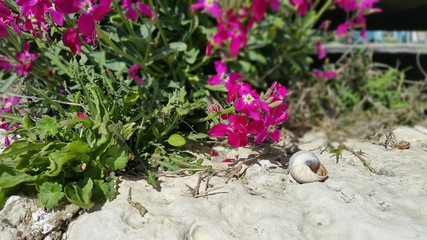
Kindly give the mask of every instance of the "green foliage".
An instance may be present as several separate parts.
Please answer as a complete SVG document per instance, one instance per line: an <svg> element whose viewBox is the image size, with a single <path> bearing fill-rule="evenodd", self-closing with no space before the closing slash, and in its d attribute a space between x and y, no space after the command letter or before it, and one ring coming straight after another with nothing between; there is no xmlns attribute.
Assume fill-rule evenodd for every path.
<svg viewBox="0 0 427 240"><path fill-rule="evenodd" d="M419 83L407 81L405 75L405 70L401 70L382 64L372 62L372 54L362 49L359 49L342 57L341 60L334 64L328 64L323 67L326 69L339 71L337 77L325 80L321 79L313 79L313 82L305 82L304 88L297 89L300 94L292 96L294 102L299 103L293 106L291 114L293 115L292 123L300 124L309 122L317 118L341 118L345 124L353 122L363 114L377 117L386 124L401 123L412 123L422 119L427 109L422 103L426 101L426 85L422 86L422 82Z"/></svg>
<svg viewBox="0 0 427 240"><path fill-rule="evenodd" d="M189 9L190 3L180 3L178 8L164 0L156 2L155 10L161 15L161 20L146 18L139 22L133 22L123 17L123 10L119 6L119 1L113 1L112 10L104 19L102 27L96 26L99 35L98 46L83 44L81 55L73 56L68 49L58 44L65 28L51 28L52 41L41 41L29 35L24 35L16 41L36 41L38 55L31 74L27 79L24 93L32 100L29 113L16 120L23 124L10 134L19 134L22 139L10 145L0 156L1 169L0 182L2 198L20 191L20 187L36 188L40 205L53 208L65 200L84 208L89 208L98 203L113 199L117 192L117 179L114 174L127 168L145 174L152 185L157 187L154 171L160 169L176 170L182 167L203 168L200 162L196 162L193 156L180 153L174 149L186 144L186 134L181 132L181 123L187 118L199 118L206 107L206 97L210 94L199 80L188 81L195 76L188 70L203 60L202 52L206 44L202 33L196 30L197 26ZM137 74L145 82L140 86L127 75L129 67L134 64L141 64L141 69ZM3 75L2 89L7 89L17 75ZM200 124L192 128L206 132L207 124ZM8 119L12 119L13 115L7 115ZM65 92L59 93L62 88Z"/></svg>
<svg viewBox="0 0 427 240"><path fill-rule="evenodd" d="M40 186L39 193L39 198L38 198L40 203L47 208L51 209L58 205L60 201L64 196L63 190L62 189L62 185L58 183L46 182Z"/></svg>
<svg viewBox="0 0 427 240"><path fill-rule="evenodd" d="M222 113L231 113L232 107L211 115L207 113L210 97L218 106L226 101L220 97L226 92L224 86L207 86L206 81L215 71L214 62L226 55L217 50L210 56L205 55L207 41L216 30L215 21L206 15L198 15L188 9L194 1L148 1L154 14L154 18L140 17L136 22L125 18L120 0L112 0L112 9L101 22L96 22L96 45L82 41L81 54L73 55L61 39L67 28L76 26L76 15L68 15L63 26L53 27L39 38L25 31L21 35L11 34L0 44L0 52L17 64L16 53L22 50L23 42L31 42L30 52L37 54L37 60L33 62L31 74L25 78L13 73L0 72L0 94L8 90L15 82L25 80L24 100L28 100L27 113L0 114L13 124L20 123L19 127L8 133L19 135L21 139L8 146L0 156L0 207L7 197L20 191L29 194L37 192L40 205L51 209L67 201L86 209L114 198L117 193L118 175L123 171L142 173L154 188L158 188L155 172L159 170L178 170L182 168L205 169L200 160L182 150L189 141L200 142L207 138L208 120L214 121ZM404 73L391 68L387 69L385 74L370 74L369 63L362 54L353 56L348 67L335 66L340 73L339 77L325 81L311 77L310 66L315 48L313 43L332 36L327 32L314 29L321 15L331 7L332 1L328 0L322 7L318 0L305 16L298 16L295 8L285 0L277 13L265 15L265 21L254 22L245 51L239 52L238 61L226 57L228 70L235 71L243 75L258 88L264 88L275 80L293 89L293 119L302 122L313 116L326 115L336 116L360 105L365 109L376 108L375 102L382 102L387 108L402 109L411 105L405 98L409 91L403 83ZM144 84L138 84L128 73L132 65L139 65L140 69L134 73ZM236 8L247 1L221 1L221 4ZM15 1L6 0L6 4L18 12Z"/></svg>

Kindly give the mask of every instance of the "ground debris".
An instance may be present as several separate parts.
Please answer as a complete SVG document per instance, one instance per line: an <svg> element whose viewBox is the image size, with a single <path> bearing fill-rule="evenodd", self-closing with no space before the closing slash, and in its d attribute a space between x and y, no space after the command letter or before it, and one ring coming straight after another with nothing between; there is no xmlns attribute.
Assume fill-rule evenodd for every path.
<svg viewBox="0 0 427 240"><path fill-rule="evenodd" d="M68 205L60 209L54 210L45 210L47 209L37 207L37 200L32 198L17 196L11 196L7 201L4 207L0 212L0 239L4 240L29 239L46 239L59 240L66 231L70 222L79 215L81 208L74 205Z"/></svg>

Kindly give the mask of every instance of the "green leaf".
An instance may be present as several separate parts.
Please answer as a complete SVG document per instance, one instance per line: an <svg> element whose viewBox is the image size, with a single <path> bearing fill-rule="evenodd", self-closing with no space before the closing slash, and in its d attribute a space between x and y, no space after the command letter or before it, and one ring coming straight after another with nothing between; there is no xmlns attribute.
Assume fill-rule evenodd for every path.
<svg viewBox="0 0 427 240"><path fill-rule="evenodd" d="M74 141L68 144L67 145L64 150L67 152L71 152L79 154L85 154L87 153L89 149L89 145L87 143L77 140L79 141Z"/></svg>
<svg viewBox="0 0 427 240"><path fill-rule="evenodd" d="M5 94L7 91L13 84L17 79L18 81L18 75L16 74L12 74L10 77L5 80L4 81L0 86L0 95Z"/></svg>
<svg viewBox="0 0 427 240"><path fill-rule="evenodd" d="M7 188L12 187L25 182L33 182L37 180L37 176L32 176L25 173L19 172L10 167L3 165L0 164L0 188Z"/></svg>
<svg viewBox="0 0 427 240"><path fill-rule="evenodd" d="M157 140L158 139L160 138L160 134L158 128L155 126L153 126L152 129L153 134Z"/></svg>
<svg viewBox="0 0 427 240"><path fill-rule="evenodd" d="M45 115L44 115L41 120L39 120L36 124L35 133L38 134L41 139L44 139L49 136L55 136L58 132L59 127L60 127L55 118Z"/></svg>
<svg viewBox="0 0 427 240"><path fill-rule="evenodd" d="M94 180L94 187L92 193L92 198L94 202L94 203L99 204L103 203L107 200L109 199L109 183L104 181L105 180Z"/></svg>
<svg viewBox="0 0 427 240"><path fill-rule="evenodd" d="M127 140L129 140L137 128L133 127L137 124L135 122L132 122L125 124L122 129L123 138Z"/></svg>
<svg viewBox="0 0 427 240"><path fill-rule="evenodd" d="M25 113L25 114L22 121L22 127L26 129L31 129L34 125L34 123L29 114L30 113Z"/></svg>
<svg viewBox="0 0 427 240"><path fill-rule="evenodd" d="M118 193L117 189L118 183L118 178L116 177L114 172L111 172L109 176L106 179L106 180L108 183L108 200L111 201L116 197Z"/></svg>
<svg viewBox="0 0 427 240"><path fill-rule="evenodd" d="M77 158L77 155L72 153L64 152L53 152L49 154L49 158L50 164L49 168L50 170L46 172L46 175L51 177L53 176L57 176L61 171L64 164L73 160Z"/></svg>
<svg viewBox="0 0 427 240"><path fill-rule="evenodd" d="M11 114L4 114L0 113L0 118L4 118L8 120L10 120L17 123L21 123L22 122L22 118L19 117Z"/></svg>
<svg viewBox="0 0 427 240"><path fill-rule="evenodd" d="M46 182L41 185L41 186L39 190L38 198L42 205L49 209L51 209L57 206L60 200L63 198L64 194L62 191L62 185L58 183Z"/></svg>
<svg viewBox="0 0 427 240"><path fill-rule="evenodd" d="M115 170L121 170L125 168L128 161L128 155L126 151L118 146L111 146L106 153L107 154L102 155L101 159L103 159L103 161L110 169Z"/></svg>
<svg viewBox="0 0 427 240"><path fill-rule="evenodd" d="M208 136L207 134L201 133L193 134L195 133L191 133L186 137L189 139L194 141L198 141L196 140L207 138Z"/></svg>
<svg viewBox="0 0 427 240"><path fill-rule="evenodd" d="M199 53L199 50L195 48L193 48L190 50L185 52L185 58L188 64L194 64L196 60Z"/></svg>
<svg viewBox="0 0 427 240"><path fill-rule="evenodd" d="M72 203L82 208L88 209L92 207L94 205L91 200L92 195L93 183L92 179L86 177L86 178L76 183L71 183L67 184L64 190L66 198Z"/></svg>
<svg viewBox="0 0 427 240"><path fill-rule="evenodd" d="M186 51L187 47L188 46L184 43L182 42L174 42L160 48L153 54L152 59L154 61L156 61L164 58L170 54L172 53Z"/></svg>
<svg viewBox="0 0 427 240"><path fill-rule="evenodd" d="M154 189L158 189L157 181L156 180L156 174L148 170L147 171L147 182L152 186L153 186Z"/></svg>
<svg viewBox="0 0 427 240"><path fill-rule="evenodd" d="M98 65L103 66L106 64L106 60L105 59L106 55L104 51L100 51L102 52L92 52L89 54Z"/></svg>
<svg viewBox="0 0 427 240"><path fill-rule="evenodd" d="M186 141L185 138L180 135L176 134L172 134L167 140L168 143L173 146L178 147L185 145Z"/></svg>
<svg viewBox="0 0 427 240"><path fill-rule="evenodd" d="M133 104L137 102L136 101L140 98L139 92L138 94L138 91L133 91L129 92L125 97L124 100L123 100L125 104L129 104L129 103Z"/></svg>
<svg viewBox="0 0 427 240"><path fill-rule="evenodd" d="M65 111L60 104L54 101L45 94L32 86L28 81L26 84L26 89L32 93L44 99L45 102L51 105L52 108L57 110L63 113L65 112Z"/></svg>

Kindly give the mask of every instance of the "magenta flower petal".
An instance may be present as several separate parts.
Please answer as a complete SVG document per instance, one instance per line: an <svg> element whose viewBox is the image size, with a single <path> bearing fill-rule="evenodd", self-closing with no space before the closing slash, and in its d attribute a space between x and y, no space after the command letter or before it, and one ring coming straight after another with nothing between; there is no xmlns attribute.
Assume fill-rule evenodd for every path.
<svg viewBox="0 0 427 240"><path fill-rule="evenodd" d="M346 34L348 30L349 26L349 24L347 21L341 24L337 27L336 32L337 36L342 36Z"/></svg>
<svg viewBox="0 0 427 240"><path fill-rule="evenodd" d="M244 146L248 145L248 137L246 133L240 133L239 136L240 146Z"/></svg>
<svg viewBox="0 0 427 240"><path fill-rule="evenodd" d="M220 60L219 60L215 62L215 69L218 74L223 74L227 72L227 67L225 63Z"/></svg>
<svg viewBox="0 0 427 240"><path fill-rule="evenodd" d="M250 122L246 128L249 133L254 134L258 134L264 127L264 125L262 121L253 121L251 122Z"/></svg>
<svg viewBox="0 0 427 240"><path fill-rule="evenodd" d="M105 14L111 11L110 4L111 4L111 0L104 0L98 5L94 5L91 10L90 13L92 15L93 19L97 21L101 21L104 18Z"/></svg>
<svg viewBox="0 0 427 240"><path fill-rule="evenodd" d="M140 85L143 85L144 84L143 80L138 76L136 75L132 77L133 80Z"/></svg>
<svg viewBox="0 0 427 240"><path fill-rule="evenodd" d="M6 70L6 72L11 70L13 69L13 65L8 61L3 57L5 56L0 55L0 67L4 69L5 72Z"/></svg>
<svg viewBox="0 0 427 240"><path fill-rule="evenodd" d="M235 82L244 78L245 77L236 72L231 72L233 73L230 73L228 77L229 77L229 81L234 82Z"/></svg>
<svg viewBox="0 0 427 240"><path fill-rule="evenodd" d="M148 4L140 3L138 6L138 10L143 14L149 17L153 17L153 14L151 10L149 5Z"/></svg>
<svg viewBox="0 0 427 240"><path fill-rule="evenodd" d="M7 135L6 134L4 142L4 146L7 147L11 144L9 139Z"/></svg>
<svg viewBox="0 0 427 240"><path fill-rule="evenodd" d="M228 125L224 124L218 124L209 129L209 131L208 131L211 136L220 137L225 135L228 131Z"/></svg>
<svg viewBox="0 0 427 240"><path fill-rule="evenodd" d="M95 31L95 20L91 14L84 12L80 15L80 16L78 20L78 28L81 33L87 36L91 36Z"/></svg>
<svg viewBox="0 0 427 240"><path fill-rule="evenodd" d="M321 42L317 42L316 41L315 46L317 50L318 59L324 59L326 56L326 52L325 48Z"/></svg>
<svg viewBox="0 0 427 240"><path fill-rule="evenodd" d="M270 134L269 134L271 139L277 143L280 141L280 131L279 129L275 129L275 130L270 132Z"/></svg>
<svg viewBox="0 0 427 240"><path fill-rule="evenodd" d="M263 129L263 131L262 129L256 137L255 136L254 142L257 143L263 142L266 138L268 134L268 133L267 129Z"/></svg>
<svg viewBox="0 0 427 240"><path fill-rule="evenodd" d="M274 11L278 11L278 10L280 6L280 0L269 0L270 8Z"/></svg>
<svg viewBox="0 0 427 240"><path fill-rule="evenodd" d="M4 109L5 113L9 113L11 111L12 107L13 106L17 104L20 100L20 98L16 97L12 98L5 98L4 101Z"/></svg>
<svg viewBox="0 0 427 240"><path fill-rule="evenodd" d="M125 16L129 19L130 19L134 21L137 21L138 17L138 14L135 8L130 8L126 11Z"/></svg>
<svg viewBox="0 0 427 240"><path fill-rule="evenodd" d="M232 57L236 57L241 47L241 43L240 39L236 37L232 37L230 43L230 49L231 55Z"/></svg>
<svg viewBox="0 0 427 240"><path fill-rule="evenodd" d="M234 146L237 147L241 146L240 139L239 135L235 133L230 132L228 135L228 143L230 146Z"/></svg>
<svg viewBox="0 0 427 240"><path fill-rule="evenodd" d="M344 10L348 12L356 10L358 6L357 0L334 0L335 5L336 4Z"/></svg>
<svg viewBox="0 0 427 240"><path fill-rule="evenodd" d="M276 120L277 123L281 123L287 120L288 118L288 112L286 111L280 115Z"/></svg>
<svg viewBox="0 0 427 240"><path fill-rule="evenodd" d="M6 27L3 23L3 22L0 21L0 38L3 38L8 36L8 32Z"/></svg>
<svg viewBox="0 0 427 240"><path fill-rule="evenodd" d="M265 13L267 8L267 4L265 0L253 0L252 8L253 14L254 19L257 21L261 21Z"/></svg>
<svg viewBox="0 0 427 240"><path fill-rule="evenodd" d="M221 77L217 75L215 75L211 76L208 80L208 84L213 85L219 85L223 82L222 81Z"/></svg>
<svg viewBox="0 0 427 240"><path fill-rule="evenodd" d="M74 56L76 53L80 53L82 44L80 39L78 33L75 28L68 28L64 33L62 37L62 42L63 40L64 45L68 47Z"/></svg>
<svg viewBox="0 0 427 240"><path fill-rule="evenodd" d="M79 6L76 4L76 0L56 0L55 3L55 7L61 12L65 14L70 14L75 13L80 10ZM77 2L78 4L78 1Z"/></svg>
<svg viewBox="0 0 427 240"><path fill-rule="evenodd" d="M53 22L59 26L62 26L64 22L64 16L63 14L59 12L54 9L51 9L50 12L50 17L52 18Z"/></svg>

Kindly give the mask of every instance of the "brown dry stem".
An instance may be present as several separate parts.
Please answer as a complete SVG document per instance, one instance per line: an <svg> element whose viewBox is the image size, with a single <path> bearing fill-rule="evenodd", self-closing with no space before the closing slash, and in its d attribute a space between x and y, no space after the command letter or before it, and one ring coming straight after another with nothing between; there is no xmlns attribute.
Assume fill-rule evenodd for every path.
<svg viewBox="0 0 427 240"><path fill-rule="evenodd" d="M361 152L357 152L355 151L351 148L343 144L341 145L343 150L344 149L348 151L358 158L369 171L375 174L380 175L381 175L378 171L371 166L367 160L362 157L362 153Z"/></svg>

